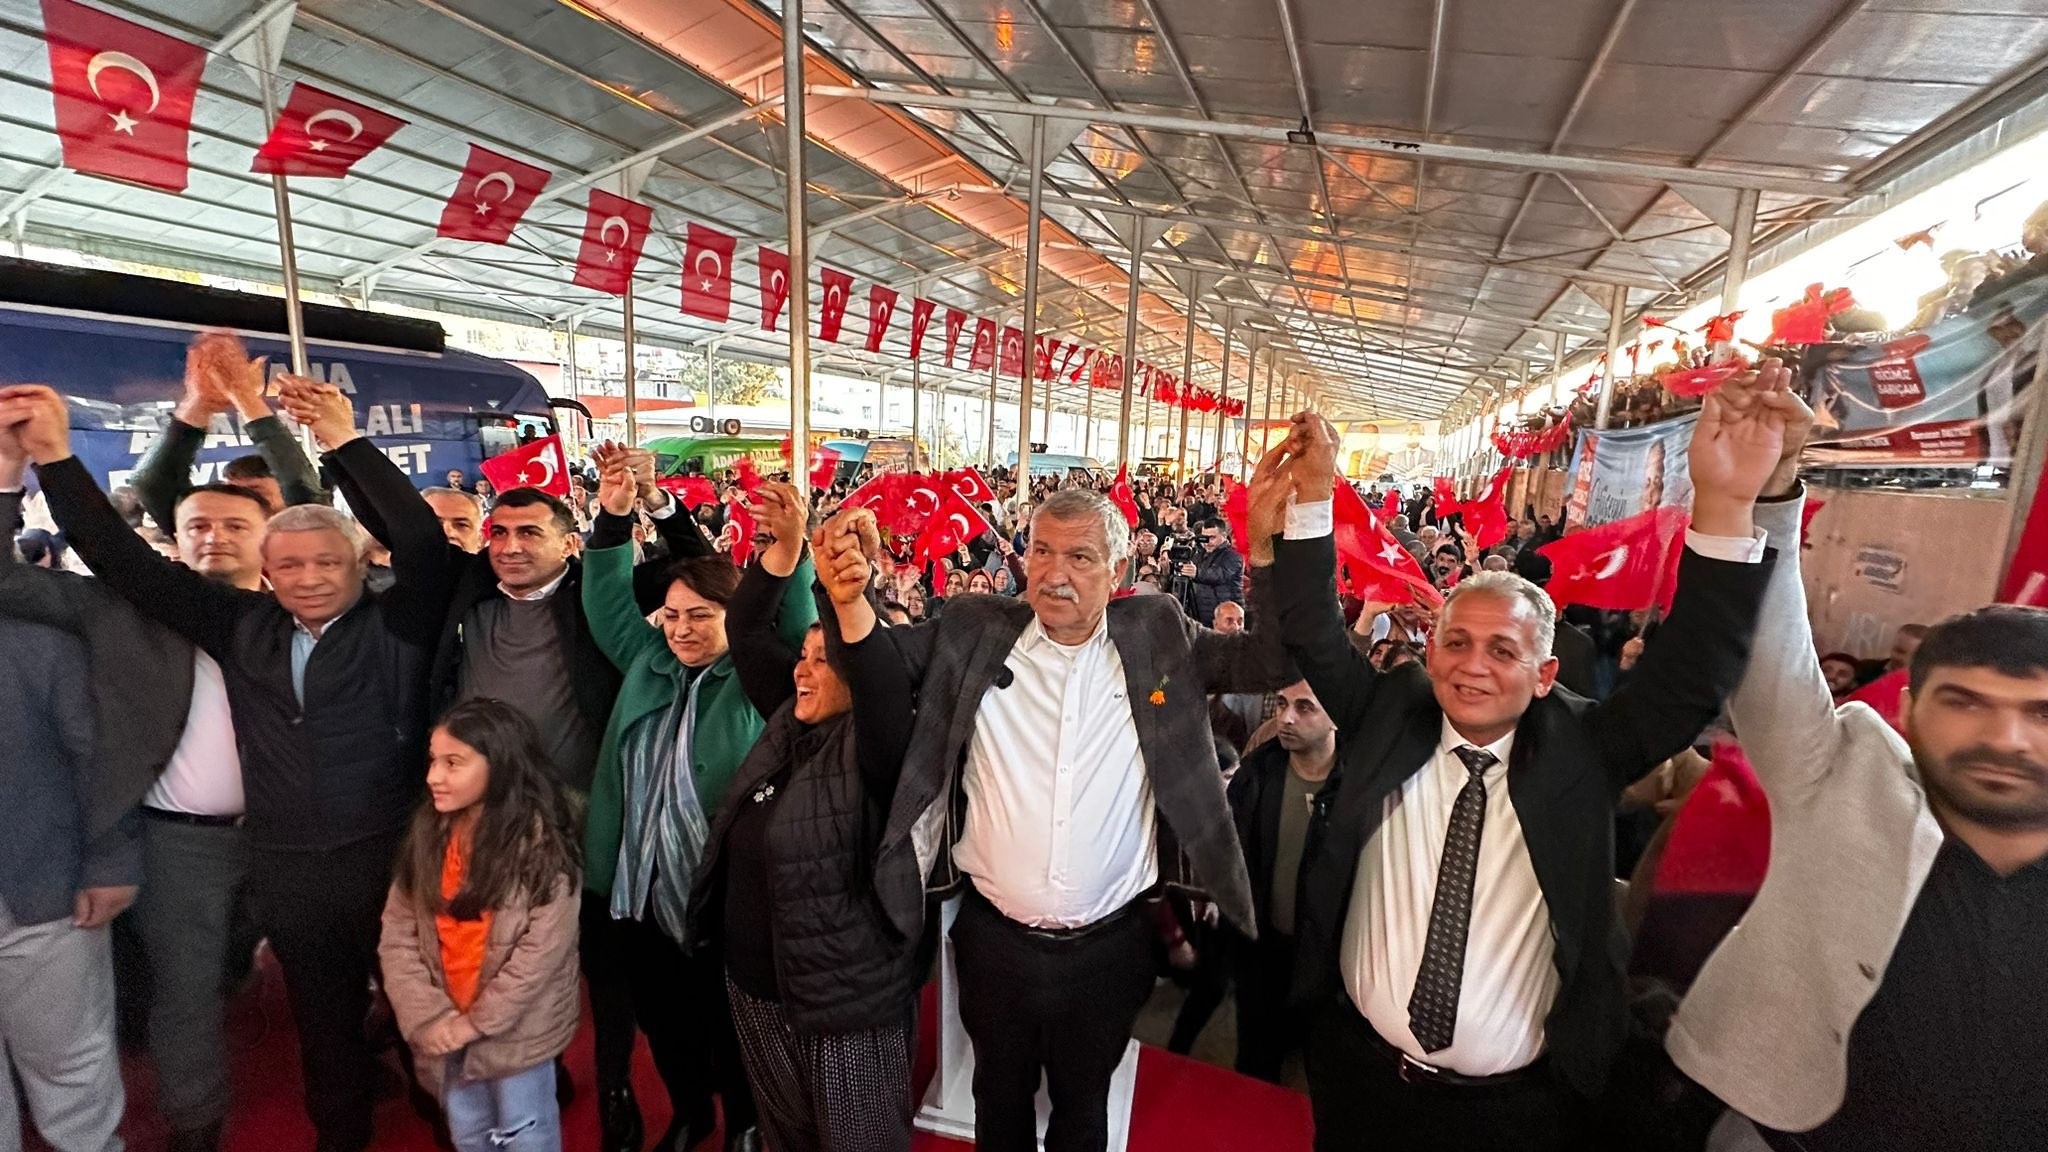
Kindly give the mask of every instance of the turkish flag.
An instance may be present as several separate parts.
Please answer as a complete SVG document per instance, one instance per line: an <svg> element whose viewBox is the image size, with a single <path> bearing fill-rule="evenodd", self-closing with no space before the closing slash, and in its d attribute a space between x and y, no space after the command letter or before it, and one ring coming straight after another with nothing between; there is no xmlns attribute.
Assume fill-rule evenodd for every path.
<svg viewBox="0 0 2048 1152"><path fill-rule="evenodd" d="M1380 511L1381 517L1389 521L1395 516L1401 514L1401 496L1399 488L1391 489L1386 493Z"/></svg>
<svg viewBox="0 0 2048 1152"><path fill-rule="evenodd" d="M1033 376L1034 380L1045 380L1050 376L1053 357L1057 352L1061 342L1056 340L1050 341L1042 334L1034 334Z"/></svg>
<svg viewBox="0 0 2048 1152"><path fill-rule="evenodd" d="M62 162L76 171L180 193L188 184L188 142L193 105L207 57L204 48L68 0L41 0Z"/></svg>
<svg viewBox="0 0 2048 1152"><path fill-rule="evenodd" d="M808 472L811 487L818 489L830 488L842 453L837 449L820 444L814 449L813 459ZM785 437L780 446L785 463L793 459L792 439Z"/></svg>
<svg viewBox="0 0 2048 1152"><path fill-rule="evenodd" d="M1448 477L1439 476L1433 478L1432 499L1434 513L1438 518L1447 517L1458 510L1458 502L1454 481Z"/></svg>
<svg viewBox="0 0 2048 1152"><path fill-rule="evenodd" d="M1474 546L1483 551L1505 540L1508 534L1509 519L1504 503L1503 496L1510 469L1504 467L1493 478L1486 492L1478 498L1460 506L1464 528L1473 537Z"/></svg>
<svg viewBox="0 0 2048 1152"><path fill-rule="evenodd" d="M570 494L569 476L559 436L549 436L483 461L480 466L483 476L499 494L515 488L533 488L565 500Z"/></svg>
<svg viewBox="0 0 2048 1152"><path fill-rule="evenodd" d="M871 353L878 353L890 326L900 296L896 291L880 285L871 285L869 296L868 330L864 348Z"/></svg>
<svg viewBox="0 0 2048 1152"><path fill-rule="evenodd" d="M408 122L298 81L252 164L251 172L338 179Z"/></svg>
<svg viewBox="0 0 2048 1152"><path fill-rule="evenodd" d="M629 290L632 274L651 229L652 211L649 207L597 189L591 190L573 281L578 286L622 296Z"/></svg>
<svg viewBox="0 0 2048 1152"><path fill-rule="evenodd" d="M946 487L966 500L978 504L993 502L998 497L985 478L972 468L963 468L948 471L942 474L942 481Z"/></svg>
<svg viewBox="0 0 2048 1152"><path fill-rule="evenodd" d="M1024 370L1023 363L1023 338L1021 328L1005 325L1002 330L1000 346L1000 358L999 372L1005 376L1021 379Z"/></svg>
<svg viewBox="0 0 2048 1152"><path fill-rule="evenodd" d="M699 507L716 502L717 498L714 483L707 477L698 475L661 477L656 480L657 486L672 493L685 509L694 510Z"/></svg>
<svg viewBox="0 0 2048 1152"><path fill-rule="evenodd" d="M786 254L763 245L757 248L757 261L759 269L759 286L761 306L761 325L764 331L777 331L778 319L787 301L789 290L789 262Z"/></svg>
<svg viewBox="0 0 2048 1152"><path fill-rule="evenodd" d="M1559 610L1575 603L1622 612L1658 604L1668 610L1675 592L1679 554L1690 518L1685 508L1667 505L1621 520L1578 531L1537 549L1552 564L1552 576L1546 588Z"/></svg>
<svg viewBox="0 0 2048 1152"><path fill-rule="evenodd" d="M852 275L827 267L820 267L820 279L823 290L823 301L819 318L819 339L833 344L838 342L853 283Z"/></svg>
<svg viewBox="0 0 2048 1152"><path fill-rule="evenodd" d="M918 535L914 556L918 563L929 565L934 584L943 587L941 562L953 558L962 545L994 530L980 511L951 491L942 494L932 513L926 517Z"/></svg>
<svg viewBox="0 0 2048 1152"><path fill-rule="evenodd" d="M963 311L948 309L945 321L946 342L945 347L945 363L948 368L952 367L956 351L958 340L967 318Z"/></svg>
<svg viewBox="0 0 2048 1152"><path fill-rule="evenodd" d="M1057 380L1066 373L1072 361L1081 350L1080 346L1077 341L1066 343L1060 352L1058 365L1050 374L1050 379Z"/></svg>
<svg viewBox="0 0 2048 1152"><path fill-rule="evenodd" d="M728 502L726 531L733 534L730 555L735 566L744 567L752 553L754 545L753 540L756 530L756 522L744 500L733 496Z"/></svg>
<svg viewBox="0 0 2048 1152"><path fill-rule="evenodd" d="M1109 494L1111 499L1122 513L1128 524L1134 528L1139 524L1140 514L1128 478L1128 463L1121 463Z"/></svg>
<svg viewBox="0 0 2048 1152"><path fill-rule="evenodd" d="M1417 600L1432 607L1440 605L1443 600L1414 557L1379 523L1370 507L1341 476L1333 484L1333 542L1337 551L1339 583L1353 594L1367 601L1402 604Z"/></svg>
<svg viewBox="0 0 2048 1152"><path fill-rule="evenodd" d="M1910 685L1910 672L1905 668L1883 675L1844 698L1843 703L1858 702L1871 706L1894 730L1903 734L1903 693Z"/></svg>
<svg viewBox="0 0 2048 1152"><path fill-rule="evenodd" d="M443 210L436 234L444 238L499 244L507 243L515 227L552 176L547 170L509 158L471 143L467 163Z"/></svg>
<svg viewBox="0 0 2048 1152"><path fill-rule="evenodd" d="M994 321L981 317L977 322L973 345L969 357L968 370L975 371L988 369L995 361L996 331Z"/></svg>
<svg viewBox="0 0 2048 1152"><path fill-rule="evenodd" d="M934 301L918 298L913 300L913 313L911 322L909 342L909 359L918 359L921 355L924 337L936 307Z"/></svg>
<svg viewBox="0 0 2048 1152"><path fill-rule="evenodd" d="M736 244L734 237L691 221L687 226L681 297L681 312L718 324L729 322L733 282L732 265Z"/></svg>

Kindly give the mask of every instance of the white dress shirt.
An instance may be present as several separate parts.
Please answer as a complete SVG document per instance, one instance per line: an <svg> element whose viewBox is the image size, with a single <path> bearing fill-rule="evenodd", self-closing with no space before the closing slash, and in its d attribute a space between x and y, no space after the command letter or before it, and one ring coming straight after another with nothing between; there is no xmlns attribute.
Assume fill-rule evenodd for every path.
<svg viewBox="0 0 2048 1152"><path fill-rule="evenodd" d="M1122 661L1108 634L1106 618L1089 640L1075 646L1057 644L1033 620L1020 636L1005 663L1013 678L1008 687L991 687L979 703L963 777L967 821L954 851L954 862L1006 918L1037 928L1073 928L1088 925L1123 908L1157 881L1157 829L1152 787L1141 755Z"/></svg>
<svg viewBox="0 0 2048 1152"><path fill-rule="evenodd" d="M1426 1055L1409 1028L1409 1003L1420 968L1435 899L1439 867L1455 800L1471 775L1453 750L1469 744L1445 719L1435 756L1385 800L1380 824L1361 853L1341 942L1340 970L1352 1002L1384 1039L1419 1061L1468 1075L1479 1076L1509 1072L1535 1060L1544 1050L1544 1024L1559 986L1549 914L1505 780L1515 735L1485 746L1498 760L1484 775L1487 797L1465 952L1454 1040L1449 1048Z"/></svg>
<svg viewBox="0 0 2048 1152"><path fill-rule="evenodd" d="M209 654L195 648L193 684L185 727L170 760L143 800L145 807L186 814L225 817L244 814L244 793L237 741L221 668Z"/></svg>

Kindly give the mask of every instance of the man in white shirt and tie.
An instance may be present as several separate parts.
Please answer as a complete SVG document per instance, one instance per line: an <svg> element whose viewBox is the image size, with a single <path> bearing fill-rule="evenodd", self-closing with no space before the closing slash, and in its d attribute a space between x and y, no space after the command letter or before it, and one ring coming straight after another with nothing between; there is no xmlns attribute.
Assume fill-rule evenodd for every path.
<svg viewBox="0 0 2048 1152"><path fill-rule="evenodd" d="M1200 627L1161 596L1109 600L1129 561L1129 528L1113 504L1097 492L1071 488L1049 496L1033 513L1023 599L964 594L928 625L873 631L871 610L826 628L855 694L870 660L901 661L919 687L919 711L876 864L876 892L899 930L912 937L925 930L926 887L961 886L965 900L952 934L959 966L962 1020L975 1048L976 1145L983 1152L1031 1152L1036 1146L1034 1097L1043 1073L1054 1105L1045 1144L1051 1152L1096 1152L1106 1146L1108 1086L1157 971L1156 940L1142 901L1165 881L1203 888L1242 931L1252 924L1249 890L1209 732L1205 700L1211 692L1272 690L1297 679L1256 627L1230 636ZM850 512L825 528L819 568L827 580L840 564L865 568Z"/></svg>
<svg viewBox="0 0 2048 1152"><path fill-rule="evenodd" d="M1592 1145L1587 1118L1625 1033L1621 933L1612 908L1612 811L1619 790L1691 741L1716 715L1741 673L1771 563L1750 512L1784 445L1782 421L1738 396L1709 398L1692 442L1693 516L1673 611L1630 686L1602 705L1553 687L1555 610L1541 589L1510 573L1484 573L1462 582L1448 599L1429 642L1427 664L1378 675L1344 639L1325 495L1333 484L1335 436L1320 417L1302 415L1280 461L1253 482L1252 507L1296 501L1271 581L1281 640L1339 728L1340 766L1327 829L1303 873L1296 992L1313 1016L1308 1062L1319 1149L1423 1149L1558 1152Z"/></svg>

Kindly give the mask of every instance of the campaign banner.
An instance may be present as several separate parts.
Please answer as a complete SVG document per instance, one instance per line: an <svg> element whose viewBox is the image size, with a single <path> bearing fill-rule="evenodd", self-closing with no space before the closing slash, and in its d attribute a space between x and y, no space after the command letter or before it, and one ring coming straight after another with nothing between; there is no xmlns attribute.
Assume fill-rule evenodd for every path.
<svg viewBox="0 0 2048 1152"><path fill-rule="evenodd" d="M1809 346L1802 365L1802 383L1817 425L1805 458L1811 464L1836 467L1960 467L2009 464L2048 336L2048 277L2034 277L1924 329L1881 343L1835 343Z"/></svg>
<svg viewBox="0 0 2048 1152"><path fill-rule="evenodd" d="M1631 517L1668 505L1689 506L1693 490L1688 468L1688 452L1698 413L1644 427L1614 430L1588 430L1581 433L1572 459L1565 513L1567 526L1591 527Z"/></svg>

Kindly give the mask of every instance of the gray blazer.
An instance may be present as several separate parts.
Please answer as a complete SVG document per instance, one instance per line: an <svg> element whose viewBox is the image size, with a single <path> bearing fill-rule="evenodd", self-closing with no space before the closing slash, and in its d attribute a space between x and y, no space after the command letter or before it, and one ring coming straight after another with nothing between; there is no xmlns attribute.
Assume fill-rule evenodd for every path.
<svg viewBox="0 0 2048 1152"><path fill-rule="evenodd" d="M1798 564L1780 562L1768 586L1746 674L1728 705L1736 733L1769 799L1773 846L1767 877L1744 918L1707 961L1670 1027L1665 1046L1680 1068L1745 1116L1776 1129L1806 1132L1836 1113L1845 1096L1848 1037L1880 984L1896 944L1944 838L1918 781L1909 747L1874 710L1858 702L1835 708L1815 653ZM1797 556L1803 498L1758 504L1757 521L1788 557Z"/></svg>
<svg viewBox="0 0 2048 1152"><path fill-rule="evenodd" d="M1207 717L1207 697L1213 693L1275 690L1299 679L1279 645L1259 626L1269 597L1269 569L1255 569L1248 627L1229 636L1196 624L1167 596L1131 596L1108 603L1107 628L1125 669L1130 705L1160 821L1163 881L1207 892L1229 922L1250 936L1255 930L1250 886L1231 818ZM935 887L946 887L952 868L945 820L982 697L991 689L1016 641L1034 616L1022 600L968 593L951 599L939 619L913 627L879 629L860 644L839 648L843 671L855 693L881 678L861 673L868 660L901 660L917 687L917 716L874 868L877 895L897 930L914 940L922 931L927 879L939 872ZM1192 876L1181 875L1181 855L1192 867ZM1150 703L1155 689L1163 695L1161 704Z"/></svg>

